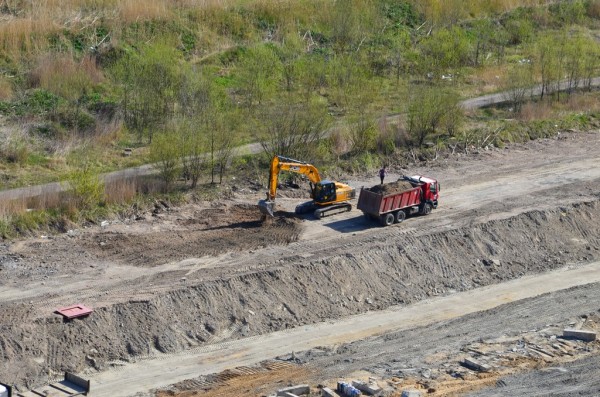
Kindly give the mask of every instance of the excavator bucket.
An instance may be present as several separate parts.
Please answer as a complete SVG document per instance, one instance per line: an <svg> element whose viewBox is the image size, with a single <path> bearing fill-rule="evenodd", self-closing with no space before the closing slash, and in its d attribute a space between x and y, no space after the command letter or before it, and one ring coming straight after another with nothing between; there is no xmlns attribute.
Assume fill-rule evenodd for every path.
<svg viewBox="0 0 600 397"><path fill-rule="evenodd" d="M258 206L260 211L263 215L267 215L273 217L274 217L274 211L275 203L274 201L266 200L261 200L258 202Z"/></svg>

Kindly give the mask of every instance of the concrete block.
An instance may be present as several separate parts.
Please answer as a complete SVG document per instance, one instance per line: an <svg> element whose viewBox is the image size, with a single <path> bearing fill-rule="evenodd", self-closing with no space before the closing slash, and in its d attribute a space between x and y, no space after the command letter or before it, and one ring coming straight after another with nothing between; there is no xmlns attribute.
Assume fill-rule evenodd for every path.
<svg viewBox="0 0 600 397"><path fill-rule="evenodd" d="M368 395L377 395L382 392L382 388L375 384L372 384L360 381L353 380L352 383L353 386L362 392L363 392Z"/></svg>
<svg viewBox="0 0 600 397"><path fill-rule="evenodd" d="M563 332L563 337L566 338L577 339L585 341L592 341L596 340L596 332L587 330L569 329L564 329Z"/></svg>
<svg viewBox="0 0 600 397"><path fill-rule="evenodd" d="M481 372L488 372L492 369L489 365L480 363L471 358L466 358L461 364L469 369Z"/></svg>
<svg viewBox="0 0 600 397"><path fill-rule="evenodd" d="M330 389L331 388L323 387L321 391L321 396L324 397L340 397L336 392Z"/></svg>
<svg viewBox="0 0 600 397"><path fill-rule="evenodd" d="M298 385L280 389L277 392L277 396L280 397L290 397L285 394L286 393L290 393L294 395L300 396L301 395L309 394L310 390L310 389L309 385L305 384L301 384L303 385Z"/></svg>
<svg viewBox="0 0 600 397"><path fill-rule="evenodd" d="M421 397L422 395L420 391L412 389L408 389L410 390L403 390L401 396L402 397Z"/></svg>

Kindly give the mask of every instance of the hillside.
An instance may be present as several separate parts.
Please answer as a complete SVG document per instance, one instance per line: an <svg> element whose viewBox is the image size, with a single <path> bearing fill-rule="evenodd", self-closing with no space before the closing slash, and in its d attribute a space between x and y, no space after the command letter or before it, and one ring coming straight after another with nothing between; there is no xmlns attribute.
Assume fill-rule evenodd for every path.
<svg viewBox="0 0 600 397"><path fill-rule="evenodd" d="M71 181L92 195L85 206L73 199L68 217L86 207L129 201L138 193L165 189L163 185L151 187L138 182L120 189L127 192L112 197L93 181L99 173L150 162L165 164L162 175L167 189L180 188L182 183L171 183L183 174L192 187L209 182L221 183L231 171L231 149L242 142L263 141L266 155L281 154L319 164L327 173L337 175L369 170L383 163L397 164L434 159L443 151L458 152L549 136L566 129L585 129L597 123L598 96L585 90L588 80L598 74L599 50L596 38L600 1L521 1L516 8L514 1L394 1L390 0L306 1L207 1L81 0L36 2L7 0L0 5L0 189L54 181ZM465 114L457 105L459 99L511 89L511 107ZM235 173L255 174L266 166L259 157L234 160ZM53 205L3 203L1 213L4 220L30 206L44 210ZM562 79L571 82L567 95L546 94ZM545 91L531 103L526 88L541 83ZM402 115L394 122L381 121L380 117L394 112ZM170 159L194 159L169 167ZM332 132L327 140L322 133L329 128ZM210 160L200 156L211 152Z"/></svg>

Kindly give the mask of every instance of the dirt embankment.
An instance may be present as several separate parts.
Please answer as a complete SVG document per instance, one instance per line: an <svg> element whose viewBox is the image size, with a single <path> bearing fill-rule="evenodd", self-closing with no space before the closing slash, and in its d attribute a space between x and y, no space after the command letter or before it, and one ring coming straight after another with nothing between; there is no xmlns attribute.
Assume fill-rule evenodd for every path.
<svg viewBox="0 0 600 397"><path fill-rule="evenodd" d="M416 301L434 295L461 291L563 266L570 260L588 261L600 258L600 202L596 201L545 211L535 211L474 226L420 236L412 235L379 238L375 235L363 244L351 247L346 252L312 261L297 257L287 259L274 268L233 276L227 279L210 281L151 296L147 299L97 308L90 318L65 323L58 316L20 322L3 318L0 337L0 374L3 380L12 383L38 383L65 370L81 371L87 368L101 369L138 357L160 353L172 353L196 346L239 337L266 333L324 320ZM22 314L27 312L27 304L21 304Z"/></svg>

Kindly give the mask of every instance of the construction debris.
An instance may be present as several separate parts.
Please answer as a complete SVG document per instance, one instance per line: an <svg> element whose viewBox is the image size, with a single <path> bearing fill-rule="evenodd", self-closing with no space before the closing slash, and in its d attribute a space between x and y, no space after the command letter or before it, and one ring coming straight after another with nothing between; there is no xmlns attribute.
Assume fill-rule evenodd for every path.
<svg viewBox="0 0 600 397"><path fill-rule="evenodd" d="M63 316L67 319L71 319L86 316L92 313L93 309L87 307L81 304L74 305L57 309L55 312Z"/></svg>
<svg viewBox="0 0 600 397"><path fill-rule="evenodd" d="M321 391L321 396L324 397L340 397L339 394L338 394L329 388L328 387L324 387Z"/></svg>
<svg viewBox="0 0 600 397"><path fill-rule="evenodd" d="M337 382L337 392L346 397L354 397L362 395L361 391L347 382L346 382L341 381Z"/></svg>
<svg viewBox="0 0 600 397"><path fill-rule="evenodd" d="M412 389L408 390L403 390L401 396L402 397L421 397L422 395L420 391Z"/></svg>
<svg viewBox="0 0 600 397"><path fill-rule="evenodd" d="M305 384L300 384L302 385L291 386L286 388L280 389L277 392L277 396L286 397L291 397L288 395L297 395L295 396L305 395L310 393L310 389L309 385Z"/></svg>
<svg viewBox="0 0 600 397"><path fill-rule="evenodd" d="M461 365L465 366L467 368L480 372L488 372L491 370L491 366L486 364L482 364L471 358L465 358L461 363Z"/></svg>
<svg viewBox="0 0 600 397"><path fill-rule="evenodd" d="M563 338L577 339L585 341L592 341L596 340L596 332L587 330L569 329L564 329L563 332Z"/></svg>
<svg viewBox="0 0 600 397"><path fill-rule="evenodd" d="M353 386L362 392L368 395L377 395L381 393L383 389L380 387L375 383L368 383L360 381L354 380L353 379L352 384Z"/></svg>

